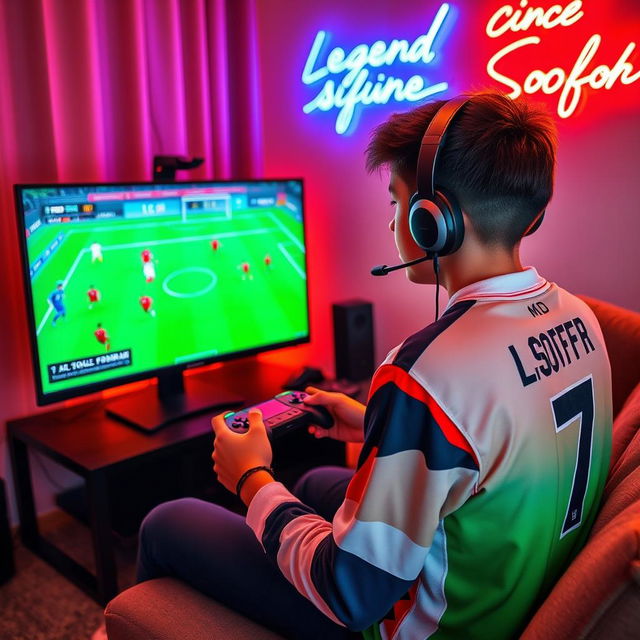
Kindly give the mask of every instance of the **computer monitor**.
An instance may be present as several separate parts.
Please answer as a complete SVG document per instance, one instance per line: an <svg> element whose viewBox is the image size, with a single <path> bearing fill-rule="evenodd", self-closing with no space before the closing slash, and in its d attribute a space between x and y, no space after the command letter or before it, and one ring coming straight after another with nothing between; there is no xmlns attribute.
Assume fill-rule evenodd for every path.
<svg viewBox="0 0 640 640"><path fill-rule="evenodd" d="M177 183L116 183L15 185L15 193L37 398L37 403L43 405L149 377L159 377L157 403L119 400L107 411L140 428L153 430L179 416L212 407L235 404L239 398L217 398L211 388L185 394L182 376L184 369L310 341L302 179L221 181Z"/></svg>

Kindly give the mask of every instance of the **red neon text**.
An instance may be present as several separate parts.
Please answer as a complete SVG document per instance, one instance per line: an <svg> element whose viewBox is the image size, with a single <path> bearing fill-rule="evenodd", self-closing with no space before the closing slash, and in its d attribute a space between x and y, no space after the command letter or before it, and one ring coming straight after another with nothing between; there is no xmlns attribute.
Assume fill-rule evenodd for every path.
<svg viewBox="0 0 640 640"><path fill-rule="evenodd" d="M558 5L553 5L547 9L540 7L528 7L526 11L522 11L528 4L527 0L521 0L520 5L521 9L515 9L510 5L505 5L499 8L488 21L486 28L487 35L492 38L498 37L509 31L515 32L527 30L533 25L549 29L559 26L571 26L583 17L582 0L574 0L565 7ZM502 18L507 18L502 25L496 26Z"/></svg>
<svg viewBox="0 0 640 640"><path fill-rule="evenodd" d="M499 63L506 60L512 53L525 47L538 46L543 40L538 36L528 36L506 45L491 57L487 63L486 69L489 76L510 89L509 96L515 99L523 93L532 94L540 91L547 95L559 93L557 112L562 119L574 114L586 87L593 89L611 89L616 82L626 86L640 79L640 71L636 72L630 58L636 47L636 42L629 42L614 64L595 63L594 59L602 42L601 34L593 34L580 51L572 68L568 70L558 66L546 70L534 68L527 73L523 81L519 81L498 68ZM515 9L510 5L501 6L490 18L486 27L488 37L495 38L508 32L525 31L534 25L548 29L560 26L571 26L583 17L582 2L578 0L571 2L565 7L553 5L547 9L530 7L523 11L527 4L527 0L521 0L519 9ZM539 55L530 55L528 59L535 60Z"/></svg>

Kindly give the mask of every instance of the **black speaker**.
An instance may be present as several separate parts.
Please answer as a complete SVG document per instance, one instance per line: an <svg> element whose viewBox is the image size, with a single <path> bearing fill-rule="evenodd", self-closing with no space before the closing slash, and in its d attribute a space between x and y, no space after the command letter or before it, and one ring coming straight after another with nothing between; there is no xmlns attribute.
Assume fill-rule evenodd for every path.
<svg viewBox="0 0 640 640"><path fill-rule="evenodd" d="M333 304L334 349L335 353L335 374L337 379L345 379L353 381L361 381L371 377L375 369L374 341L373 304L362 300L350 300Z"/></svg>
<svg viewBox="0 0 640 640"><path fill-rule="evenodd" d="M14 565L12 536L9 525L7 504L4 480L0 477L0 583L1 585L14 575L15 570Z"/></svg>

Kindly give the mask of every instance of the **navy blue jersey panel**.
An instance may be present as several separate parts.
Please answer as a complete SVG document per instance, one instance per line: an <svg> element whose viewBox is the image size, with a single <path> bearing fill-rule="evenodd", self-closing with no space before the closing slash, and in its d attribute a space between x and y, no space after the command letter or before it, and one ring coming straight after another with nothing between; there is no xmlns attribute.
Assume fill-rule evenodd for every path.
<svg viewBox="0 0 640 640"><path fill-rule="evenodd" d="M279 548L281 532L287 524L297 517L304 515L317 513L313 509L297 501L295 502L286 502L279 505L270 513L265 522L264 532L262 538L262 543L268 556L275 562Z"/></svg>
<svg viewBox="0 0 640 640"><path fill-rule="evenodd" d="M320 596L328 605L336 616L340 620L350 629L361 630L383 618L395 602L407 592L414 581L401 579L376 567L355 555L341 549L336 544L333 538L330 534L318 546L314 555L311 570L312 581Z"/></svg>
<svg viewBox="0 0 640 640"><path fill-rule="evenodd" d="M476 300L466 300L455 304L444 313L441 318L408 338L402 345L398 351L393 363L407 371L411 369L416 361L425 350L433 341L476 303Z"/></svg>
<svg viewBox="0 0 640 640"><path fill-rule="evenodd" d="M470 453L449 442L445 436L441 428L433 417L427 405L401 390L394 383L390 382L380 387L369 401L365 416L365 423L367 427L367 437L360 456L360 465L366 460L374 446L378 447L377 457L382 457L409 450L417 450L423 453L427 467L432 470L445 470L459 467L478 470L477 465Z"/></svg>

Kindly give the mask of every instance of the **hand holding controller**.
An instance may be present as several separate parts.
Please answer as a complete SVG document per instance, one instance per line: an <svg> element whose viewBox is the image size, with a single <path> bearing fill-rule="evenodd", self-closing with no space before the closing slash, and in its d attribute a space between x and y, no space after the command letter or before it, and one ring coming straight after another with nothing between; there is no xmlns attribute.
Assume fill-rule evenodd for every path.
<svg viewBox="0 0 640 640"><path fill-rule="evenodd" d="M329 430L335 422L328 410L321 406L313 406L305 404L304 400L308 394L301 391L286 391L269 400L236 412L228 412L223 417L228 428L238 433L245 433L248 429L248 412L252 409L259 409L262 413L264 423L270 437L276 438L296 429L305 428L310 425L316 425Z"/></svg>
<svg viewBox="0 0 640 640"><path fill-rule="evenodd" d="M318 429L310 426L309 431L317 438L323 438L328 437L346 443L362 443L364 439L364 421L366 406L357 400L342 393L329 391L308 386L306 390L309 394L305 399L305 405L326 409L333 418L334 425L329 429Z"/></svg>

